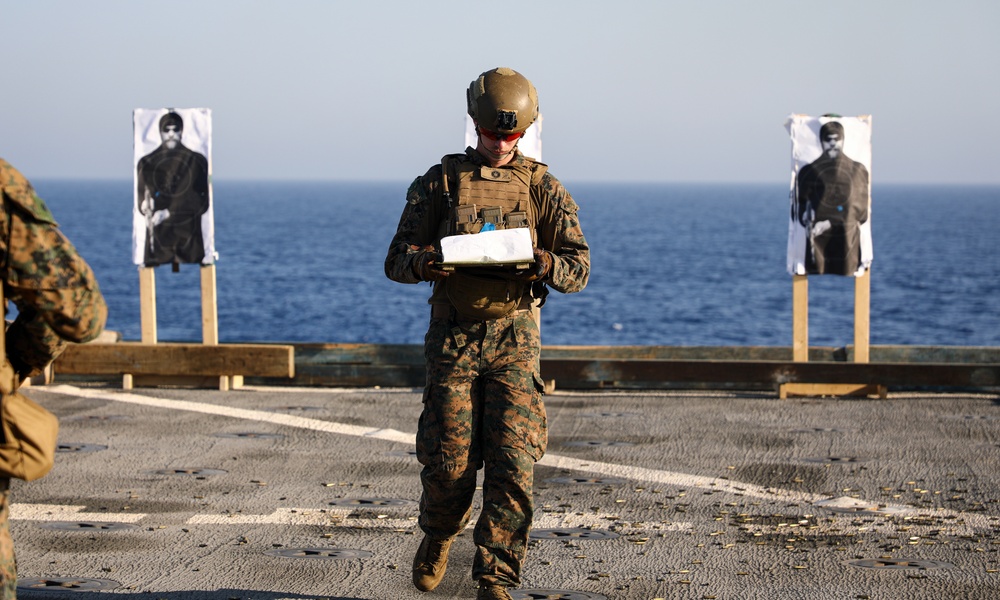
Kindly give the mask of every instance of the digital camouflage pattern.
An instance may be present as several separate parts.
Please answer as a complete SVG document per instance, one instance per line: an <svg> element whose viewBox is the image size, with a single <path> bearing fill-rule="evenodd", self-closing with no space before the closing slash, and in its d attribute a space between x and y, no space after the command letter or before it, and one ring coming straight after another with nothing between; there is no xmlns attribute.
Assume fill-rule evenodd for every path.
<svg viewBox="0 0 1000 600"><path fill-rule="evenodd" d="M548 443L541 381L538 374L540 340L538 328L530 310L520 310L507 317L485 321L469 321L452 318L432 319L425 341L428 378L417 436L417 456L423 467L421 474L423 490L419 523L424 532L434 539L453 537L464 529L471 515L477 470L484 467L483 507L473 535L477 550L473 567L473 579L516 585L520 582L520 566L526 554L527 538L533 514L532 489L534 462L541 458Z"/></svg>
<svg viewBox="0 0 1000 600"><path fill-rule="evenodd" d="M17 305L20 314L7 332L7 351L13 365L21 376L36 374L60 354L69 342L85 342L96 338L102 330L107 317L107 308L91 269L60 230L51 213L26 179L6 161L0 158L0 184L2 188L4 211L0 218L0 251L6 258L7 269L4 285L5 297Z"/></svg>
<svg viewBox="0 0 1000 600"><path fill-rule="evenodd" d="M9 521L9 492L3 484L3 490L0 494L0 600L14 600L16 596L16 562L14 553L13 542L10 532Z"/></svg>
<svg viewBox="0 0 1000 600"><path fill-rule="evenodd" d="M478 468L484 468L483 505L473 537L477 548L472 576L483 584L519 585L533 513L532 495L534 463L546 452L547 432L539 365L541 343L538 326L530 310L518 310L502 318L479 321L460 319L450 305L444 289L447 279L435 284L429 302L440 307L448 306L449 318L432 318L424 341L427 378L417 436L417 455L423 467L419 524L426 535L437 539L456 536L470 521ZM552 253L553 267L543 284L566 294L584 289L590 273L590 252L578 219L578 207L560 181L546 171L530 188L530 199L537 211L536 236L539 247ZM440 238L451 215L441 190L442 168L439 163L409 186L407 201L384 263L387 277L401 283L419 283L417 264L428 246L440 252ZM476 150L468 147L464 159L480 166L486 163ZM517 152L512 165L532 167L537 163Z"/></svg>
<svg viewBox="0 0 1000 600"><path fill-rule="evenodd" d="M107 307L92 271L61 232L50 212L25 178L7 162L0 158L0 190L4 209L0 215L0 253L7 268L3 282L5 299L14 302L18 309L18 317L5 333L8 357L21 378L38 373L64 350L68 342L85 342L96 338L103 329L107 316ZM8 520L8 479L0 480L0 553L0 600L13 600L16 592L16 565Z"/></svg>

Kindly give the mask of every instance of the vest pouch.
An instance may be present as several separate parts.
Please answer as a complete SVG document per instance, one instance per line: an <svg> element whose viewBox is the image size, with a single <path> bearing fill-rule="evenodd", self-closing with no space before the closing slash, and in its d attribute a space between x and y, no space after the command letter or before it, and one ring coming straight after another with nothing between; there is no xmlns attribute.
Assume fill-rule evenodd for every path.
<svg viewBox="0 0 1000 600"><path fill-rule="evenodd" d="M458 206L455 210L455 232L461 234L478 233L482 227L482 222L478 215L476 205L470 205Z"/></svg>
<svg viewBox="0 0 1000 600"><path fill-rule="evenodd" d="M516 309L524 292L524 282L474 275L455 270L445 281L445 285L447 296L459 315L468 319L479 320L497 319L508 315Z"/></svg>
<svg viewBox="0 0 1000 600"><path fill-rule="evenodd" d="M17 376L9 361L0 356L3 363L0 367L0 390L2 394L0 401L0 477L21 479L27 481L35 480L47 474L54 464L59 425L56 416L17 391Z"/></svg>

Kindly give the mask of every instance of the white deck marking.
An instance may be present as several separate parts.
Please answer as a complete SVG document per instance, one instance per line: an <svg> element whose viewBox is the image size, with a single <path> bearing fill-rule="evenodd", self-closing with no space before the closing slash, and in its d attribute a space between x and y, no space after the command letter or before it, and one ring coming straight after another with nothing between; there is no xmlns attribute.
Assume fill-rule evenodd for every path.
<svg viewBox="0 0 1000 600"><path fill-rule="evenodd" d="M197 412L336 434L375 439L415 445L415 434L382 428L370 428L258 410L244 409L206 403L148 397L128 392L110 392L64 385L43 388L46 392L177 410ZM683 488L695 488L741 496L795 503L817 504L831 501L831 496L757 485L727 479L699 476L662 470L579 459L549 453L537 464L563 469L606 476L675 486ZM900 516L922 514L928 511L906 506L891 506L892 513ZM949 511L936 511L933 515L960 514L967 523L980 520L974 515ZM853 499L857 503L884 506L879 503ZM233 522L228 516L222 516L222 522ZM984 526L989 524L982 518Z"/></svg>
<svg viewBox="0 0 1000 600"><path fill-rule="evenodd" d="M124 392L109 393L104 391L81 388L65 385L46 387L43 391L88 398L93 398L169 409L203 413L305 429L358 437L367 437L415 445L415 435L389 429L363 427L266 411L246 409L196 402L155 398Z"/></svg>
<svg viewBox="0 0 1000 600"><path fill-rule="evenodd" d="M196 515L187 520L187 524L265 524L288 525L345 525L348 515L352 512L351 509L322 509L278 508L269 515L258 515L239 513Z"/></svg>
<svg viewBox="0 0 1000 600"><path fill-rule="evenodd" d="M10 507L10 520L39 521L96 522L135 523L147 516L145 513L87 513L81 512L87 506L67 506L63 505L12 503Z"/></svg>

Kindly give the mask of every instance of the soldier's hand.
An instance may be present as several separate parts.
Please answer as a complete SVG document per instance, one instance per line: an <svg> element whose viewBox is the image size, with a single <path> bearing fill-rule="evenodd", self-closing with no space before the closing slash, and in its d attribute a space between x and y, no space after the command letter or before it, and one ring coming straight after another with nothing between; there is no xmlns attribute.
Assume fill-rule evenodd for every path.
<svg viewBox="0 0 1000 600"><path fill-rule="evenodd" d="M533 248L534 265L526 269L519 270L515 272L516 277L521 280L530 282L542 280L550 276L553 268L553 258L551 253L543 249Z"/></svg>
<svg viewBox="0 0 1000 600"><path fill-rule="evenodd" d="M448 272L442 270L435 265L443 260L443 254L434 250L432 247L426 247L418 252L415 260L414 267L417 277L422 281L438 281L448 276Z"/></svg>

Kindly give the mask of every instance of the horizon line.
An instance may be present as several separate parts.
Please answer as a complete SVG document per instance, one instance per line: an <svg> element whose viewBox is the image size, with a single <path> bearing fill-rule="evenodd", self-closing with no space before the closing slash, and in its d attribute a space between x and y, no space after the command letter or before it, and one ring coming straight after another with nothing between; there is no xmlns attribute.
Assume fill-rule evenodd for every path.
<svg viewBox="0 0 1000 600"><path fill-rule="evenodd" d="M788 179L725 181L702 180L604 179L561 179L565 184L568 180L573 185L588 185L592 184L613 185L714 185L729 186L752 185L788 185ZM331 178L300 178L282 177L272 178L238 177L211 177L213 183L329 183L352 184L390 184L409 185L411 179ZM923 186L1000 187L1000 182L930 181L885 180L872 182L872 186L885 185L902 185ZM28 179L32 181L61 182L114 182L129 183L134 180L130 177L74 176L35 176Z"/></svg>

